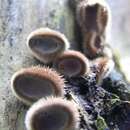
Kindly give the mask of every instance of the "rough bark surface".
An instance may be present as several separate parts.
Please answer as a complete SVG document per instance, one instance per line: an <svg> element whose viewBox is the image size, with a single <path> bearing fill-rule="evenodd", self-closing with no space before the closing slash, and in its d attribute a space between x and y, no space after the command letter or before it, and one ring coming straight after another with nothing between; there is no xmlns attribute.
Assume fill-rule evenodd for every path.
<svg viewBox="0 0 130 130"><path fill-rule="evenodd" d="M12 74L21 68L39 64L39 62L34 59L30 54L26 46L26 39L29 33L34 30L40 27L49 27L53 29L59 30L64 33L70 41L72 44L74 41L73 28L73 16L67 5L67 0L0 0L0 55L0 108L0 130L25 130L24 125L24 118L27 108L22 103L18 102L16 98L13 95L11 91L10 85L10 81Z"/></svg>
<svg viewBox="0 0 130 130"><path fill-rule="evenodd" d="M75 40L73 26L74 28L73 15L67 4L68 0L0 0L0 130L25 130L24 123L24 117L26 112L28 108L26 107L14 97L11 91L10 85L10 81L12 74L21 68L39 64L39 62L32 57L29 52L26 46L26 39L29 33L37 28L47 26L53 29L59 30L64 33L72 44L77 42ZM118 1L114 1L108 0L111 6L113 12L117 12L122 8L120 7L126 5L121 3L115 3ZM118 26L118 27L123 25L119 22L117 22ZM119 0L129 5L127 1ZM114 9L116 4L120 6L116 8L118 9ZM115 18L114 23L115 21L114 26L118 19ZM123 15L125 9L120 13ZM113 32L114 34L118 32ZM119 19L122 19L119 17L118 15ZM117 38L121 38L120 36ZM75 45L72 47L76 47Z"/></svg>

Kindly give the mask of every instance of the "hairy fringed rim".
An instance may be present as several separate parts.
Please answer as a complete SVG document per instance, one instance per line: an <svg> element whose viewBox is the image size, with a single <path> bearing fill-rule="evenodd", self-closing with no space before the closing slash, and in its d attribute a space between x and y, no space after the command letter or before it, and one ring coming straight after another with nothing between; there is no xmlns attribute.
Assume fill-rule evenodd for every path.
<svg viewBox="0 0 130 130"><path fill-rule="evenodd" d="M35 66L36 67L25 68L27 69L22 69L14 74L11 81L12 90L16 97L22 101L26 104L30 104L29 105L41 98L43 97L52 96L52 95L57 96L62 96L64 92L64 88L65 84L64 83L64 79L55 71L47 67L43 67Z"/></svg>
<svg viewBox="0 0 130 130"><path fill-rule="evenodd" d="M46 64L50 63L60 54L64 51L69 48L69 43L67 39L64 34L61 33L57 31L47 28L42 28L38 29L30 33L27 39L27 45L33 56L42 62Z"/></svg>

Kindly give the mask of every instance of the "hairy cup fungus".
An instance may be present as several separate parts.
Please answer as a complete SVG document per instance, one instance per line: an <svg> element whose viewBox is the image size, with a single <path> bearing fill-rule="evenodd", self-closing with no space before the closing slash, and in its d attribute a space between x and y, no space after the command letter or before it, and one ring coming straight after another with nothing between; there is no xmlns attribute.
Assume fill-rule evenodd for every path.
<svg viewBox="0 0 130 130"><path fill-rule="evenodd" d="M84 0L80 2L79 3L77 7L77 21L79 25L81 28L81 29L84 33L90 31L94 31L100 34L103 34L105 31L109 23L110 19L110 17L109 8L107 4L104 0Z"/></svg>
<svg viewBox="0 0 130 130"><path fill-rule="evenodd" d="M115 65L113 60L107 57L100 57L102 58L97 58L94 62L95 66L96 64L97 70L97 81L99 82L104 78L108 76L112 70L113 70L114 66Z"/></svg>
<svg viewBox="0 0 130 130"><path fill-rule="evenodd" d="M79 116L78 113L77 109L72 102L61 99L63 98L58 98L50 97L45 100L46 99L41 99L32 106L27 113L25 120L25 123L27 130L75 130L75 129L77 126Z"/></svg>
<svg viewBox="0 0 130 130"><path fill-rule="evenodd" d="M66 37L61 33L57 31L47 28L41 28L39 29L38 29L32 32L31 33L28 37L27 40L27 45L30 50L35 58L36 58L42 62L46 64L50 63L61 53L65 50L69 48L69 43Z"/></svg>
<svg viewBox="0 0 130 130"><path fill-rule="evenodd" d="M28 105L30 105L34 102L43 97L54 96L62 96L63 94L63 87L65 86L64 81L64 79L55 71L46 67L41 67L35 66L37 67L25 68L27 69L22 69L14 74L12 78L11 83L12 90L17 98L21 100L24 103Z"/></svg>
<svg viewBox="0 0 130 130"><path fill-rule="evenodd" d="M84 0L80 2L79 2L77 6L77 22L79 25L80 29L82 33L82 44L81 46L83 50L83 52L88 58L93 59L101 55L103 55L103 50L106 40L106 33L107 33L109 29L110 17L109 9L105 1L103 0Z"/></svg>
<svg viewBox="0 0 130 130"><path fill-rule="evenodd" d="M67 77L72 77L85 75L84 74L89 71L89 63L87 58L81 53L77 51L69 50L70 51L66 51L63 53L55 60L53 65L56 70L60 73Z"/></svg>
<svg viewBox="0 0 130 130"><path fill-rule="evenodd" d="M95 32L90 32L88 33L87 33L85 38L84 38L82 47L83 51L83 52L87 57L91 59L95 58L99 55L102 55L104 48L104 42L102 37L100 36Z"/></svg>

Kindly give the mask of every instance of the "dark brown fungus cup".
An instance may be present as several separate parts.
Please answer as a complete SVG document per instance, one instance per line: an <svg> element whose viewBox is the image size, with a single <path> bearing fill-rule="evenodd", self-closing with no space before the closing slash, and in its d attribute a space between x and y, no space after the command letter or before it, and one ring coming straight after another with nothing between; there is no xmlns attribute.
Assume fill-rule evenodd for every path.
<svg viewBox="0 0 130 130"><path fill-rule="evenodd" d="M12 77L11 83L11 87L13 92L16 97L24 103L28 105L30 105L34 102L43 97L47 97L52 95L53 96L62 96L64 91L63 90L64 85L65 87L64 80L56 71L55 71L46 67L32 67L30 68L22 69L14 74Z"/></svg>
<svg viewBox="0 0 130 130"><path fill-rule="evenodd" d="M53 66L58 72L62 74L66 77L70 77L81 76L88 72L89 70L89 62L87 58L81 53L77 51L69 50L67 51L66 51L63 53L54 61Z"/></svg>
<svg viewBox="0 0 130 130"><path fill-rule="evenodd" d="M82 38L81 42L82 42L81 46L83 50L83 52L88 58L93 59L101 55L103 55L103 49L106 42L106 33L107 35L110 28L110 13L109 8L107 4L104 0L84 0L80 2L79 3L77 7L77 22L79 25L80 29L82 33Z"/></svg>
<svg viewBox="0 0 130 130"><path fill-rule="evenodd" d="M88 58L92 59L97 57L101 55L103 55L104 46L104 42L105 42L102 37L102 36L99 35L95 32L88 32L84 38L82 47L83 51L83 52Z"/></svg>
<svg viewBox="0 0 130 130"><path fill-rule="evenodd" d="M72 102L68 101L65 100L61 98L50 97L45 100L46 99L41 99L32 106L28 111L26 115L25 122L25 123L27 130L75 130L78 125L79 115L76 107Z"/></svg>
<svg viewBox="0 0 130 130"><path fill-rule="evenodd" d="M33 56L45 64L51 63L57 56L68 48L69 48L69 43L67 39L64 35L64 34L61 33L57 31L47 28L41 28L36 30L32 32L31 32L27 39L27 45L30 50L31 51Z"/></svg>
<svg viewBox="0 0 130 130"><path fill-rule="evenodd" d="M106 0L84 0L80 2L79 3L77 7L77 21L78 23L81 28L81 29L84 33L90 31L94 31L100 34L103 34L108 26L108 25L110 22L110 10L106 2L104 1Z"/></svg>

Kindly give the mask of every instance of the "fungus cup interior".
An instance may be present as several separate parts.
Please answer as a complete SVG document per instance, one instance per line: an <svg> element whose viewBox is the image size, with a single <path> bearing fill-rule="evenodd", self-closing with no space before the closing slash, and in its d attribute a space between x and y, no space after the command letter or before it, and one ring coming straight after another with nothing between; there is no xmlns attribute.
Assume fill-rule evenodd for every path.
<svg viewBox="0 0 130 130"><path fill-rule="evenodd" d="M32 36L34 37L30 38L29 42L29 46L31 49L33 51L42 56L42 55L51 54L55 53L61 50L63 50L64 47L65 49L64 45L64 41L61 39L55 36L51 35L35 35L37 36Z"/></svg>
<svg viewBox="0 0 130 130"><path fill-rule="evenodd" d="M32 121L33 127L36 130L66 130L69 125L71 119L71 115L70 114L64 107L65 106L53 105L52 106L42 109L38 111L37 112L33 117Z"/></svg>
<svg viewBox="0 0 130 130"><path fill-rule="evenodd" d="M82 15L80 15L84 18L82 18L83 22L83 26L82 27L88 31L94 31L94 30L100 33L100 34L104 33L104 31L107 25L108 21L108 12L109 14L107 7L99 3L94 3L96 4L90 4L89 6L89 4L84 7L85 6L81 7L81 10L80 10Z"/></svg>
<svg viewBox="0 0 130 130"><path fill-rule="evenodd" d="M29 74L23 75L25 74L21 75L20 75L16 77L14 84L14 88L18 95L19 95L27 100L31 101L32 102L36 101L37 100L42 97L45 97L51 95L55 95L54 84L54 83L47 79L43 78L39 76L39 77L35 75Z"/></svg>
<svg viewBox="0 0 130 130"><path fill-rule="evenodd" d="M98 4L94 4L96 5L87 6L85 9L85 21L88 21L84 23L86 24L85 25L86 29L91 30L89 29L96 30L97 30L97 22L96 24L97 20L96 22L97 16L97 12L100 5Z"/></svg>
<svg viewBox="0 0 130 130"><path fill-rule="evenodd" d="M81 61L76 58L72 57L73 58L69 57L67 58L61 59L59 62L58 67L58 71L59 69L61 73L67 76L67 75L72 76L77 75L81 72L82 68L83 65L82 65Z"/></svg>
<svg viewBox="0 0 130 130"><path fill-rule="evenodd" d="M89 66L88 63L88 59L81 53L80 52L71 50L72 51L67 51L62 54L55 60L53 65L56 70L60 73L67 77L71 77L84 75L88 70Z"/></svg>

